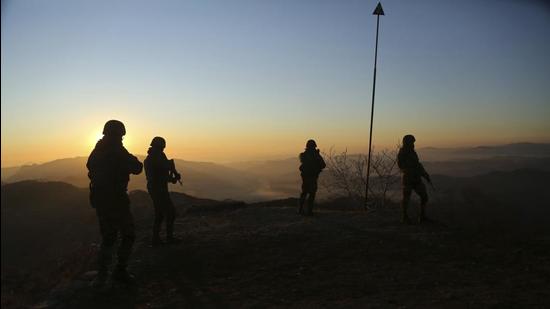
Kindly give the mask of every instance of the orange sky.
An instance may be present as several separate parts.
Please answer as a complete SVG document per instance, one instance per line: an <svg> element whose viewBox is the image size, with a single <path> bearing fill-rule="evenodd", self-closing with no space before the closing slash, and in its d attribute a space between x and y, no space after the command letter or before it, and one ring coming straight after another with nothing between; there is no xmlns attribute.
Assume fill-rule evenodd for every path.
<svg viewBox="0 0 550 309"><path fill-rule="evenodd" d="M152 137L158 135L167 138L167 155L189 160L220 162L285 158L298 155L308 138L316 139L320 148L365 152L367 147L373 77L375 17L371 15L376 2L362 1L168 1L136 3L132 1L53 1L2 1L1 162L3 167L89 154L105 122L110 119L121 119L127 126L126 146L132 153L145 154ZM374 144L377 148L394 147L405 133L417 136L417 146L454 147L488 145L518 142L550 142L550 17L540 1L391 1L383 4L386 15L381 17L374 131Z"/></svg>
<svg viewBox="0 0 550 309"><path fill-rule="evenodd" d="M138 126L136 121L126 120L127 133L124 143L130 152L137 154L146 154L150 139L157 134L167 138L167 154L172 157L196 161L206 161L223 162L286 158L294 156L301 152L307 139L315 137L321 150L327 151L331 146L340 151L346 148L351 152L365 152L368 145L368 128L343 128L339 130L323 128L296 133L289 129L280 128L274 133L252 126L248 129L241 127L230 131L221 126L211 127L208 132L205 128L188 128L181 130L150 130L145 126ZM32 163L39 163L60 158L88 155L96 141L101 135L102 123L98 120L90 123L81 122L81 126L71 130L39 131L34 134L15 137L17 135L6 135L2 140L2 167ZM500 144L522 141L539 142L548 142L549 140L543 131L532 130L542 134L527 136L521 131L516 135L511 134L498 136L499 128L487 128L482 132L475 128L459 130L447 127L434 132L429 128L421 128L415 131L407 131L403 128L395 128L388 124L381 124L375 128L374 143L376 148L392 147L398 143L402 135L411 132L417 136L417 147L435 146L444 147L455 147Z"/></svg>

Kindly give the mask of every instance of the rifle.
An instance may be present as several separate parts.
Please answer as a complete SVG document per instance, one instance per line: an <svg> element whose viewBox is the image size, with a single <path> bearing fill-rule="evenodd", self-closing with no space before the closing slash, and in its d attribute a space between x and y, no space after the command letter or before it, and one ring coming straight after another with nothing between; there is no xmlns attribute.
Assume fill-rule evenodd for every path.
<svg viewBox="0 0 550 309"><path fill-rule="evenodd" d="M436 189L432 182L431 183L431 179L428 179L428 182L432 188L435 193Z"/></svg>
<svg viewBox="0 0 550 309"><path fill-rule="evenodd" d="M430 185L434 191L435 193L436 189L435 186L434 186L428 173L424 171L424 177L425 177L427 181Z"/></svg>
<svg viewBox="0 0 550 309"><path fill-rule="evenodd" d="M170 182L175 183L176 180L180 185L181 186L183 185L181 180L181 176L180 174L176 172L174 174L171 170L171 176L170 174L171 180L172 181Z"/></svg>
<svg viewBox="0 0 550 309"><path fill-rule="evenodd" d="M182 186L183 185L181 179L181 174L177 172L177 171L175 168L175 164L173 159L172 158L169 162L170 166L169 165L170 171L169 169L170 176L170 180L172 183L179 182L180 186Z"/></svg>

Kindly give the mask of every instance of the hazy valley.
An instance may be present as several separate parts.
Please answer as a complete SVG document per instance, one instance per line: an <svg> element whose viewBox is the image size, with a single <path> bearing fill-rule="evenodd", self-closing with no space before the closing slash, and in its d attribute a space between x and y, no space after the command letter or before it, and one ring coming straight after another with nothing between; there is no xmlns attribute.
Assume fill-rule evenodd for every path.
<svg viewBox="0 0 550 309"><path fill-rule="evenodd" d="M183 186L171 185L170 189L177 192L183 192L193 196L222 200L229 199L253 202L281 198L294 197L299 194L300 181L298 156L283 160L257 161L229 163L224 165L206 162L195 162L176 159L176 166L183 176ZM464 177L480 175L495 171L511 171L519 169L536 169L546 171L550 171L550 144L540 144L522 143L509 145L451 149L419 148L418 153L426 168L433 175L440 175ZM61 181L86 189L89 183L85 165L87 157L78 157L57 160L41 164L2 168L2 183L8 183L26 180ZM146 186L144 173L137 176L132 176L129 185L129 190L145 190ZM321 178L326 177L322 173Z"/></svg>

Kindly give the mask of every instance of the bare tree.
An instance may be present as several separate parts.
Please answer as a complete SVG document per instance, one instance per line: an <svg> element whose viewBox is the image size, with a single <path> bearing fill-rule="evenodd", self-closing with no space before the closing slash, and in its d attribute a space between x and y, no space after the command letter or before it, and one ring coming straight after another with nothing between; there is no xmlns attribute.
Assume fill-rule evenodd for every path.
<svg viewBox="0 0 550 309"><path fill-rule="evenodd" d="M364 200L365 196L366 176L366 171L368 160L367 156L362 154L350 155L346 150L340 153L335 152L332 147L327 153L324 153L327 165L326 175L323 180L322 184L326 189L328 193L334 196L345 196L358 203ZM397 155L399 146L393 149L386 149L374 153L372 157L371 167L372 171L369 186L369 195L373 197L374 203L367 208L373 208L386 205L394 196L397 191L396 186L399 180L399 170L397 166Z"/></svg>

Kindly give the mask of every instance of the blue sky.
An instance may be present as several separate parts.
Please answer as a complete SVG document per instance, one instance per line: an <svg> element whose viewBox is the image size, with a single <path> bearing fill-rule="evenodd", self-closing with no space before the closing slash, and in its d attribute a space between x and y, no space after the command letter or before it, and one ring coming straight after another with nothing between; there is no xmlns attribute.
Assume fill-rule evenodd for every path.
<svg viewBox="0 0 550 309"><path fill-rule="evenodd" d="M308 137L316 138L322 149L333 146L362 152L367 148L376 18L372 13L377 1L37 1L2 1L2 165L10 165L87 154L106 120L116 118L123 120L128 126L127 146L133 152L144 153L151 138L157 134L166 137L173 156L194 160L229 161L282 157L299 153ZM406 132L415 134L421 146L457 146L528 141L550 141L550 5L542 1L427 1L394 1L382 1L386 15L381 17L374 141L377 147L393 146Z"/></svg>

